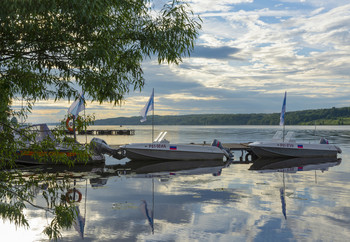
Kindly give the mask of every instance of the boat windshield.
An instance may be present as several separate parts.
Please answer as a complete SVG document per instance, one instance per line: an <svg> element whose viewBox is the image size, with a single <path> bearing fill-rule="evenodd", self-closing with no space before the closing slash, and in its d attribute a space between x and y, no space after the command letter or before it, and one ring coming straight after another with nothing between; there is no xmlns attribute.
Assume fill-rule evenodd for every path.
<svg viewBox="0 0 350 242"><path fill-rule="evenodd" d="M285 142L295 142L294 133L295 132L289 131L285 137Z"/></svg>
<svg viewBox="0 0 350 242"><path fill-rule="evenodd" d="M272 139L275 140L282 140L282 135L283 137L282 131L277 131L273 137Z"/></svg>
<svg viewBox="0 0 350 242"><path fill-rule="evenodd" d="M165 135L167 134L167 131L162 131L153 142L154 143L168 143L170 142L165 139Z"/></svg>
<svg viewBox="0 0 350 242"><path fill-rule="evenodd" d="M35 136L35 141L36 143L40 143L44 140L46 139L50 139L53 141L55 141L55 138L51 131L48 127L47 124L37 124L29 126L29 132L37 134Z"/></svg>
<svg viewBox="0 0 350 242"><path fill-rule="evenodd" d="M288 131L288 132L285 136L283 140L283 135L282 131L277 131L273 137L272 139L276 142L282 142L284 139L284 142L295 142L294 133L293 131Z"/></svg>

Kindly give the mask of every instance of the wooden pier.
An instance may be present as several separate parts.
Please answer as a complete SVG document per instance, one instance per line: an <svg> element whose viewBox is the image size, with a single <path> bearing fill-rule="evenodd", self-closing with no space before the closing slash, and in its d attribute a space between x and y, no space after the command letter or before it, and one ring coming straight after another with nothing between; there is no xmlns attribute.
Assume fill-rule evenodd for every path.
<svg viewBox="0 0 350 242"><path fill-rule="evenodd" d="M135 135L135 130L131 129L127 129L111 130L101 129L99 130L81 130L76 133L79 135ZM67 132L68 134L72 134L72 132L68 131Z"/></svg>
<svg viewBox="0 0 350 242"><path fill-rule="evenodd" d="M247 145L250 143L225 143L227 144L222 144L224 148L229 149L229 150L234 152L237 151L241 151L241 155L239 157L239 162L249 163L256 159L257 157L252 151L250 147Z"/></svg>
<svg viewBox="0 0 350 242"><path fill-rule="evenodd" d="M229 149L233 151L236 150L246 150L246 151L250 150L250 146L249 148L248 143L222 143L223 147Z"/></svg>

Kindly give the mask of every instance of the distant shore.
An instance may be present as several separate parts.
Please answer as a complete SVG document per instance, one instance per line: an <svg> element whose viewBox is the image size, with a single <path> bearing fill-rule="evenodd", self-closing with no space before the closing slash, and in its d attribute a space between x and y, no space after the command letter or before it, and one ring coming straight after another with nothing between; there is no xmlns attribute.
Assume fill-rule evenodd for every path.
<svg viewBox="0 0 350 242"><path fill-rule="evenodd" d="M265 114L262 113L258 114L252 113L254 114L203 114L181 115L168 115L164 116L154 115L154 125L278 125L280 115L279 113ZM333 108L327 109L323 109L307 110L291 112L287 112L285 116L285 125L350 125L350 107L337 108ZM141 117L137 116L132 117L121 117L95 120L94 125L152 125L152 117L148 115L148 120L142 123L140 121Z"/></svg>

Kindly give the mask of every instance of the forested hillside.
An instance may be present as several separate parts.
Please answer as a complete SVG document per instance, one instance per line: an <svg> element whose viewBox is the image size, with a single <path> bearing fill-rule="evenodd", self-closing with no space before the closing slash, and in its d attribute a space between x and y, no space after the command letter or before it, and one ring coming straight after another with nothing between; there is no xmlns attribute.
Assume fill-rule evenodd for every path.
<svg viewBox="0 0 350 242"><path fill-rule="evenodd" d="M256 114L205 114L183 115L154 116L154 124L157 125L278 125L280 115L279 113L265 114ZM308 110L291 112L287 112L285 118L285 125L305 125L309 124L324 125L350 125L350 107L338 108L334 108L326 109ZM123 117L98 120L95 121L95 125L149 125L152 121L152 116L149 115L147 121L143 123L140 122L140 117Z"/></svg>

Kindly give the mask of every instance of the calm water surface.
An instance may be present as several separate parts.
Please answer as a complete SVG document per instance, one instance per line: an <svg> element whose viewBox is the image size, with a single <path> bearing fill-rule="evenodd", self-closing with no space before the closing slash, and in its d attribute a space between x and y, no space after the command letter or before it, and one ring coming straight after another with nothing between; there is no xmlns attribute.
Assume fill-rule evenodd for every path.
<svg viewBox="0 0 350 242"><path fill-rule="evenodd" d="M221 162L194 162L191 166L187 163L139 164L130 165L127 159L119 160L107 157L105 168L87 167L82 171L68 172L76 177L76 186L82 194L82 199L77 205L80 211L81 227L62 231L62 241L350 241L350 126L288 126L286 130L295 132L297 140L305 142L317 142L320 137L327 137L330 143L338 144L343 151L338 160L313 160L305 161L303 166L283 168L285 164L281 161L278 169L252 170L253 169L264 169L264 164L225 164ZM166 138L172 142L189 143L210 142L217 137L222 143L245 142L270 139L280 127L276 126L159 126L154 128L156 134L162 131L168 131ZM25 211L31 228L18 228L6 220L0 226L2 237L10 241L48 241L42 231L50 221L51 216L44 211L28 205ZM151 141L151 126L130 126L122 128L136 129L135 136L98 136L111 145ZM80 136L80 142L89 141L92 137ZM121 128L117 127L99 126L98 128ZM36 202L40 203L39 194Z"/></svg>

